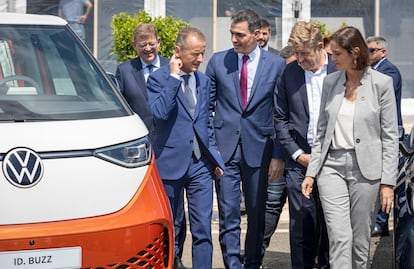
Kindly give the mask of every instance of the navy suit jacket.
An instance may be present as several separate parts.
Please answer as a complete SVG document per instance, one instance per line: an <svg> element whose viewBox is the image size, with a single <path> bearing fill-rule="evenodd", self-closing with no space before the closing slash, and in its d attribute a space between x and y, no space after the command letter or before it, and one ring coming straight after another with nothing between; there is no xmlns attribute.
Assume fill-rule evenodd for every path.
<svg viewBox="0 0 414 269"><path fill-rule="evenodd" d="M278 78L285 65L285 61L279 56L261 49L260 57L248 102L245 110L243 110L241 101L238 62L238 54L232 49L215 53L210 60L207 66L206 73L210 78L212 82L212 89L211 106L215 112L214 121L214 128L218 147L226 164L233 155L240 139L243 147L243 156L247 163L251 167L258 167L262 166L264 162L270 161L270 157L284 159L283 154L275 141L274 128L272 113L274 108L273 97Z"/></svg>
<svg viewBox="0 0 414 269"><path fill-rule="evenodd" d="M141 61L139 57L133 59L123 63L118 66L116 72L116 77L118 81L121 93L124 97L134 112L138 114L143 121L149 131L150 135L153 136L154 126L153 119L151 111L149 107L148 102L146 91L146 83L143 70ZM159 56L160 60L160 66L168 65L169 59L163 56Z"/></svg>
<svg viewBox="0 0 414 269"><path fill-rule="evenodd" d="M309 121L309 111L307 91L304 71L298 64L296 60L286 66L279 81L278 88L275 99L275 121L276 133L279 140L286 152L287 156L285 168L302 167L299 163L295 162L291 157L297 150L301 149L306 153L311 154L311 148L307 141L307 136ZM333 60L332 62L329 56L328 61L327 73L331 73L337 70Z"/></svg>
<svg viewBox="0 0 414 269"><path fill-rule="evenodd" d="M202 154L211 162L213 168L218 166L224 170L224 163L218 151L211 123L212 117L209 107L210 85L210 80L205 75L198 71L194 73L196 78L197 96L197 103L195 111L194 120L191 115L190 110L181 86L182 81L170 75L170 71L169 66L164 66L152 73L148 79L147 84L147 89L148 99L155 123L155 133L153 145L159 172L162 179L178 179L185 175L192 157L192 146L194 135L197 135Z"/></svg>
<svg viewBox="0 0 414 269"><path fill-rule="evenodd" d="M391 77L392 77L393 81L394 93L395 93L397 109L398 125L401 126L403 125L402 122L401 106L402 86L402 78L399 69L387 59L386 58L377 66L376 70Z"/></svg>

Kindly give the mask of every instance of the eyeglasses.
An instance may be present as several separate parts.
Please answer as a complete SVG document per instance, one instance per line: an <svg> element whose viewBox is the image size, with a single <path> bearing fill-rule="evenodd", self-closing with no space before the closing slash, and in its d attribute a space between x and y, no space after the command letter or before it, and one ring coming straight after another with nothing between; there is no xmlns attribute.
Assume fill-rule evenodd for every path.
<svg viewBox="0 0 414 269"><path fill-rule="evenodd" d="M147 47L148 45L150 48L154 48L157 44L156 42L149 42L147 43L138 43L138 47L141 49L143 49Z"/></svg>
<svg viewBox="0 0 414 269"><path fill-rule="evenodd" d="M377 51L385 49L383 48L369 48L369 52L371 53L375 53Z"/></svg>

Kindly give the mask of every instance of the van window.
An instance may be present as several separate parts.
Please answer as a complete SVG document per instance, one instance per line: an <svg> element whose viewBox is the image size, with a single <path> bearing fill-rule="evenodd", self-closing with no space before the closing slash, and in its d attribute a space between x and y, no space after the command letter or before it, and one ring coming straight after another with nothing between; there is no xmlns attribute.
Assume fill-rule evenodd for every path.
<svg viewBox="0 0 414 269"><path fill-rule="evenodd" d="M97 64L93 57L74 36L67 26L4 26L0 27L0 121L34 121L92 119L125 116L131 114L131 110Z"/></svg>

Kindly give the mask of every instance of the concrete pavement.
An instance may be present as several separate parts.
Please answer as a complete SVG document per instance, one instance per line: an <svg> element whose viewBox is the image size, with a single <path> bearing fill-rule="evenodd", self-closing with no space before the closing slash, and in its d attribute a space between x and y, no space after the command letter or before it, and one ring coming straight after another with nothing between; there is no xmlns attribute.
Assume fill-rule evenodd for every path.
<svg viewBox="0 0 414 269"><path fill-rule="evenodd" d="M285 204L276 232L273 236L268 249L266 251L263 264L266 269L291 269L290 260L290 254L288 226L289 220L288 208ZM371 269L389 269L393 268L393 250L392 215L390 218L390 236L384 237L376 237L371 239ZM213 269L224 269L218 238L218 224L217 211L215 210L213 214L213 221L212 225L213 237ZM191 268L191 235L188 227L187 232L187 239L185 243L183 257L182 261L185 266ZM244 239L246 228L246 219L245 215L242 219L242 238L241 245L243 250Z"/></svg>
<svg viewBox="0 0 414 269"><path fill-rule="evenodd" d="M289 217L287 203L283 210L276 232L273 236L264 258L264 267L270 269L291 269L290 260L289 233L288 234ZM389 269L393 268L393 217L391 213L389 222L390 232L390 236L372 238L371 243L371 269ZM224 269L218 238L218 215L216 201L214 196L214 206L212 226L213 240L213 269ZM411 129L414 124L414 99L407 99L402 102L403 121L406 133L410 133ZM188 227L187 232L187 239L185 243L183 255L183 264L191 269L191 235ZM246 228L246 216L242 217L242 239L241 244L243 252L244 239Z"/></svg>

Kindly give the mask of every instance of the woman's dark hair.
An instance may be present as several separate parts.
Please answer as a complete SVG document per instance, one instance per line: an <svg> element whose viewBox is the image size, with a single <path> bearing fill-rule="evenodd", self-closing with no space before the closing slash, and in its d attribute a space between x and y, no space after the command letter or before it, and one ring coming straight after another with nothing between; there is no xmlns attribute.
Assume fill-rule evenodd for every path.
<svg viewBox="0 0 414 269"><path fill-rule="evenodd" d="M362 70L369 66L370 57L368 48L365 40L360 32L357 28L351 26L347 26L338 30L330 36L330 40L334 40L337 44L339 46L347 51L352 55L352 52L357 53L356 64L355 70ZM359 53L354 50L357 46L359 49Z"/></svg>

